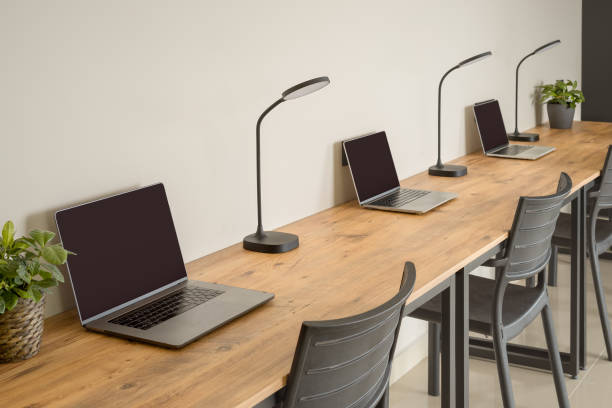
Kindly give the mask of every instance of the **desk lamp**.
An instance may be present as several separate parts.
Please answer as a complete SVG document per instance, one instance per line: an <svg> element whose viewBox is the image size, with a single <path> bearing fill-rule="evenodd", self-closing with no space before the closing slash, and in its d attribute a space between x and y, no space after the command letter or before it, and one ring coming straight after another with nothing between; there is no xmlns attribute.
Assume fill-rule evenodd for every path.
<svg viewBox="0 0 612 408"><path fill-rule="evenodd" d="M244 249L258 252L273 253L281 253L286 252L298 247L299 243L298 236L293 234L274 231L264 231L262 224L261 197L260 144L260 131L261 123L264 118L270 111L283 102L305 96L318 90L328 85L330 82L329 77L323 76L306 81L292 87L283 92L281 98L276 101L265 110L258 119L256 127L256 152L257 174L257 188L258 222L257 231L253 234L246 236L243 241L243 245Z"/></svg>
<svg viewBox="0 0 612 408"><path fill-rule="evenodd" d="M515 95L515 129L513 133L508 133L509 140L518 141L535 141L539 140L539 135L532 133L520 133L518 130L518 88L519 68L524 61L531 56L541 52L549 49L557 45L562 41L559 40L555 40L544 45L536 49L531 53L527 55L522 59L521 59L516 68Z"/></svg>
<svg viewBox="0 0 612 408"><path fill-rule="evenodd" d="M474 63L492 55L492 51L488 51L469 58L460 62L444 74L439 84L438 95L438 155L437 164L429 168L429 175L448 177L457 177L467 175L467 169L465 166L453 165L446 165L442 163L441 158L441 92L443 81L449 73L461 67Z"/></svg>

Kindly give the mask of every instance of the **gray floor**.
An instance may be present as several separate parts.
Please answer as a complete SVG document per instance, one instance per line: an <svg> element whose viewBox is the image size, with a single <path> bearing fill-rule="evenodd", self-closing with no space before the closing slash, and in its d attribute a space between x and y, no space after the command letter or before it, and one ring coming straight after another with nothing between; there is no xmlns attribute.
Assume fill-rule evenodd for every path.
<svg viewBox="0 0 612 408"><path fill-rule="evenodd" d="M587 270L587 367L576 380L566 377L566 383L572 407L587 407L591 408L612 407L612 362L607 360L589 269ZM551 374L519 367L511 367L512 380L517 407L536 407L540 408L557 407L555 391ZM430 407L440 407L440 399L427 396L427 365L425 359L412 370L391 386L391 408ZM470 359L470 406L474 408L489 408L502 406L495 363L476 359ZM569 350L570 305L569 286L570 268L568 255L560 255L559 270L559 286L549 290L554 312L554 320L560 348L563 352ZM539 317L514 342L541 347L545 347L545 338ZM612 308L612 261L601 260L602 275L608 303Z"/></svg>

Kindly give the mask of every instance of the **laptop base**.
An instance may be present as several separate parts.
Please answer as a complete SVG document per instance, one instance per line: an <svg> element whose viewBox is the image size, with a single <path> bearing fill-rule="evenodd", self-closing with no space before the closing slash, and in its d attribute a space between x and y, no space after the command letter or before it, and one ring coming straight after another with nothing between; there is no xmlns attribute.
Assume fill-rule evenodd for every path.
<svg viewBox="0 0 612 408"><path fill-rule="evenodd" d="M287 252L296 248L299 246L299 240L297 235L282 232L272 231L266 231L260 234L257 233L249 235L243 239L243 248L251 251L267 253L282 253Z"/></svg>
<svg viewBox="0 0 612 408"><path fill-rule="evenodd" d="M190 280L180 283L166 290L134 304L86 324L85 328L89 330L164 347L169 348L181 348L222 326L244 315L271 300L275 296L271 293L200 281ZM208 301L149 328L143 329L112 323L111 321L136 309L161 299L177 290L185 287L210 289L224 292L224 293Z"/></svg>
<svg viewBox="0 0 612 408"><path fill-rule="evenodd" d="M467 175L467 167L463 166L445 164L440 166L436 165L429 167L429 175L435 176L450 177L459 177Z"/></svg>
<svg viewBox="0 0 612 408"><path fill-rule="evenodd" d="M539 136L538 134L530 133L508 133L508 139L512 141L517 141L528 142L539 141Z"/></svg>
<svg viewBox="0 0 612 408"><path fill-rule="evenodd" d="M374 209L378 210L399 212L417 214L424 214L433 209L453 199L457 198L457 194L448 192L430 191L426 195L422 196L399 207L370 204L361 204L365 208Z"/></svg>

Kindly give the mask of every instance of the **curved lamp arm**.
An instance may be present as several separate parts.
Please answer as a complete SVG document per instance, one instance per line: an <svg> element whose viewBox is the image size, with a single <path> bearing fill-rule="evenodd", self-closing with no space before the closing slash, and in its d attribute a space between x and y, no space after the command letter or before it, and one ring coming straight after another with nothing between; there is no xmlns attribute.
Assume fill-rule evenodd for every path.
<svg viewBox="0 0 612 408"><path fill-rule="evenodd" d="M536 54L549 49L556 46L562 42L559 40L555 40L541 46L537 48L532 52L527 55L522 59L521 59L516 68L515 93L515 128L514 135L519 136L518 125L518 81L519 69L522 63L528 58Z"/></svg>
<svg viewBox="0 0 612 408"><path fill-rule="evenodd" d="M256 156L257 178L257 194L258 216L258 224L256 234L261 237L264 233L262 222L261 199L261 180L260 157L260 129L262 121L267 114L286 99L280 98L271 105L262 113L257 121L256 128Z"/></svg>
<svg viewBox="0 0 612 408"><path fill-rule="evenodd" d="M438 156L436 166L441 169L443 166L441 159L441 95L442 85L445 78L453 71L460 67L460 64L453 67L444 74L441 79L439 84L438 93Z"/></svg>
<svg viewBox="0 0 612 408"><path fill-rule="evenodd" d="M519 73L519 69L522 63L528 58L536 54L533 52L521 59L516 68L515 85L515 132L514 130L515 135L519 135L518 126L518 85Z"/></svg>

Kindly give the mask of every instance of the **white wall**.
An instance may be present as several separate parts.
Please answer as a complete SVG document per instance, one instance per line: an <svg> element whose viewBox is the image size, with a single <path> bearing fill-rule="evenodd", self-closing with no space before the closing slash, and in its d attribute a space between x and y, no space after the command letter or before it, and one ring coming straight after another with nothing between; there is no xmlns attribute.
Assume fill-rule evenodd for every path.
<svg viewBox="0 0 612 408"><path fill-rule="evenodd" d="M530 98L535 84L560 78L580 79L580 2L576 0L454 1L310 1L268 0L250 1L126 0L104 1L0 0L0 163L1 175L0 218L14 220L20 232L36 227L54 229L52 215L55 210L87 200L160 181L166 185L185 259L189 261L239 241L256 228L254 133L256 117L288 87L315 76L329 75L331 86L311 96L283 104L270 114L263 126L264 225L271 229L355 197L346 169L340 168L337 141L371 131L386 129L401 178L405 178L435 163L436 91L442 73L463 58L491 49L494 57L452 73L445 82L443 104L443 156L446 161L479 147L468 106L483 99L499 98L508 129L513 124L514 68L520 58L541 44L560 37L563 45L527 61L522 68L519 108L520 130L536 124L536 110ZM66 285L48 301L48 315L73 306L71 290Z"/></svg>

